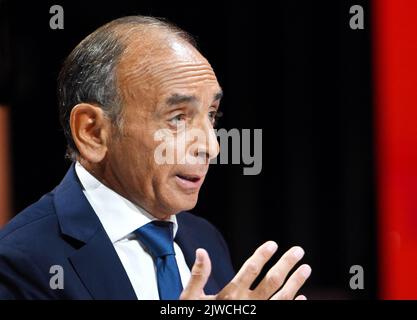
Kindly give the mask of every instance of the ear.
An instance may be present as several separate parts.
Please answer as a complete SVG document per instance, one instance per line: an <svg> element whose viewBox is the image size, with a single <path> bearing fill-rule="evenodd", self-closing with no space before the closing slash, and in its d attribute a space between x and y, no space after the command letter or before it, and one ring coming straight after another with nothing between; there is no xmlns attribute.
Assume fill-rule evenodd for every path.
<svg viewBox="0 0 417 320"><path fill-rule="evenodd" d="M82 103L75 106L72 110L70 116L70 125L73 139L78 150L81 156L88 161L93 163L97 163L103 160L107 151L107 143L110 132L110 123L106 118L103 111L100 107L90 104Z"/></svg>

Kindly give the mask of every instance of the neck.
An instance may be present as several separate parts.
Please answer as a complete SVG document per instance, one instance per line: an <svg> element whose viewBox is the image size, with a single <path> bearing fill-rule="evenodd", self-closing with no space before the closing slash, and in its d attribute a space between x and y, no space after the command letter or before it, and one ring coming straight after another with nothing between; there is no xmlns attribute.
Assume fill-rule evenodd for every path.
<svg viewBox="0 0 417 320"><path fill-rule="evenodd" d="M93 163L81 157L76 160L83 166L83 168L86 170L101 183L118 194L131 202L135 205L142 208L154 217L160 220L169 220L172 213L164 210L158 210L154 208L147 206L143 203L136 201L134 197L130 196L123 186L120 180L113 174L111 169L107 165L105 161L98 163Z"/></svg>

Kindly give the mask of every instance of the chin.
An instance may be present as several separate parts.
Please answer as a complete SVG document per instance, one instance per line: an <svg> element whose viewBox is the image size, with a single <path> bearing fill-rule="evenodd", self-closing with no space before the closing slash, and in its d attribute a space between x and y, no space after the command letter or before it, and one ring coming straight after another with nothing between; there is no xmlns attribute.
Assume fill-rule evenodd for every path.
<svg viewBox="0 0 417 320"><path fill-rule="evenodd" d="M174 213L174 214L178 213L182 211L187 211L192 209L196 206L198 199L198 194L196 195L190 195L178 197L178 200L177 198L174 204L173 202L171 208L175 208Z"/></svg>

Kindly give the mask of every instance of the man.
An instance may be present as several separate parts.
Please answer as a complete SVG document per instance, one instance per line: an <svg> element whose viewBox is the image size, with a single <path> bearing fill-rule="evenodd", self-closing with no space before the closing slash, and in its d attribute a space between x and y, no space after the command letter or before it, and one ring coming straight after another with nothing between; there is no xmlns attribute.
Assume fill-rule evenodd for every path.
<svg viewBox="0 0 417 320"><path fill-rule="evenodd" d="M0 297L8 299L292 299L312 271L308 265L302 265L284 282L289 272L304 255L300 247L291 248L269 271L256 288L250 288L263 266L277 250L276 243L269 241L258 248L235 276L226 244L217 230L205 220L186 212L196 205L199 190L207 173L209 161L218 155L219 149L213 126L222 93L213 70L207 60L200 54L187 34L173 25L151 17L134 16L117 19L100 28L83 40L67 58L60 74L58 88L61 120L68 143L68 153L74 163L59 186L15 217L0 234ZM175 155L173 162L160 162L155 153L164 140L163 155ZM191 133L197 131L205 137L196 141Z"/></svg>

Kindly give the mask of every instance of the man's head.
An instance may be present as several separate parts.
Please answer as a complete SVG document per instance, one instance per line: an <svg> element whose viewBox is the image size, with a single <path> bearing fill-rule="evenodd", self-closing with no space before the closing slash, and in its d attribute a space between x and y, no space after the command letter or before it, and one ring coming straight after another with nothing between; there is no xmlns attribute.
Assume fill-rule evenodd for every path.
<svg viewBox="0 0 417 320"><path fill-rule="evenodd" d="M100 28L85 39L74 49L65 62L59 78L58 91L61 120L68 143L69 151L73 159L77 159L102 182L120 194L159 218L165 218L180 211L193 208L196 204L199 190L208 169L209 160L218 155L218 143L212 126L221 99L221 90L211 66L195 47L190 37L183 31L161 20L149 17L133 16L115 20ZM175 163L160 163L155 160L155 152L164 140L164 154L175 154ZM194 134L195 130L205 138L196 140Z"/></svg>

